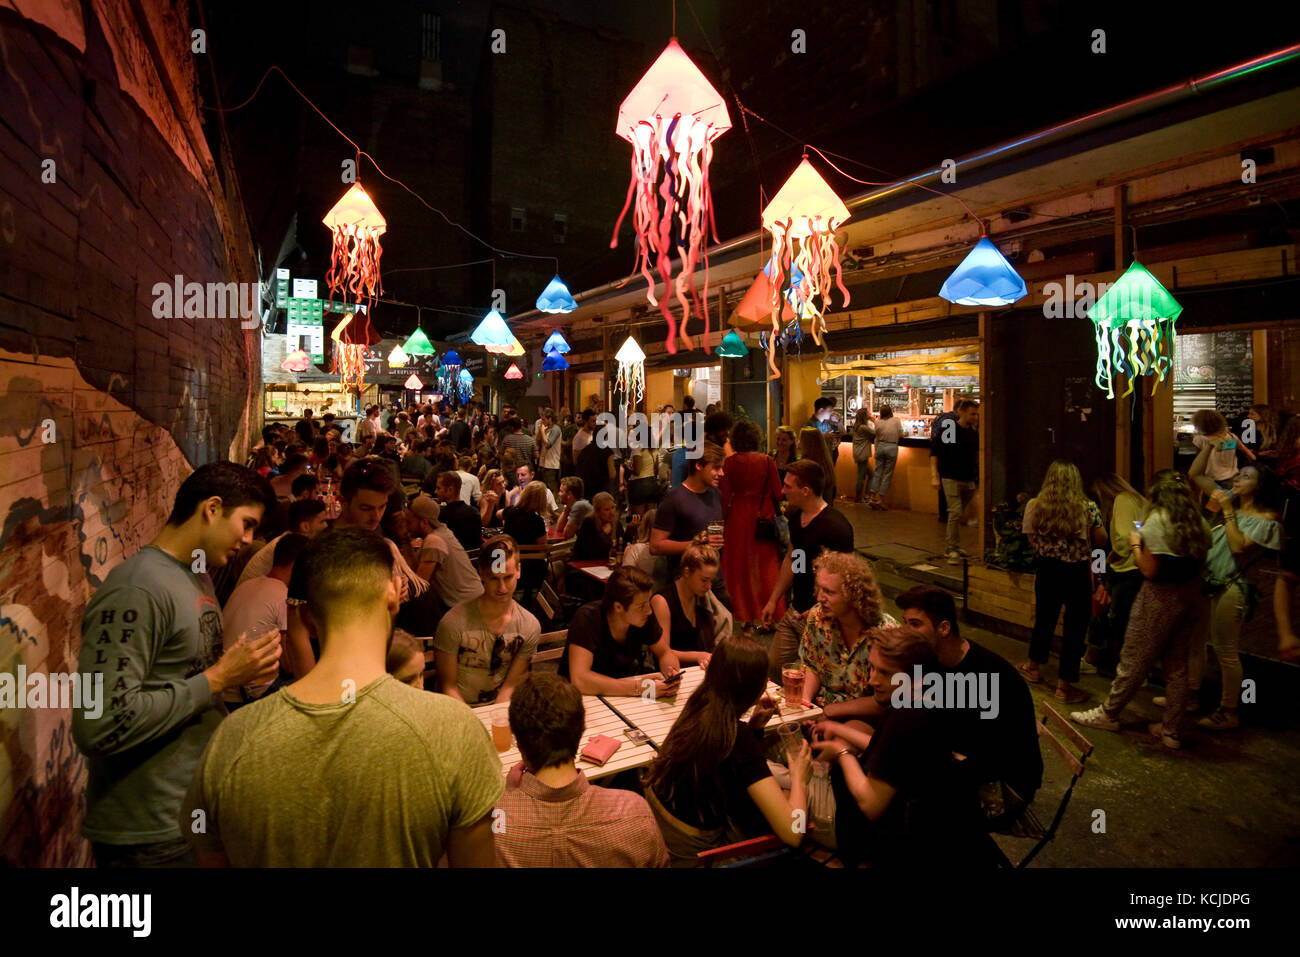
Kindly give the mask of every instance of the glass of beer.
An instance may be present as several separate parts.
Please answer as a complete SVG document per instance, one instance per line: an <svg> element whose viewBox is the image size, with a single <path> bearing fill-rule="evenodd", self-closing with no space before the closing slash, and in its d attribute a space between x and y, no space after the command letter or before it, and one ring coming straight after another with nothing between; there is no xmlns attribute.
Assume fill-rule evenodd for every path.
<svg viewBox="0 0 1300 957"><path fill-rule="evenodd" d="M493 743L498 753L504 753L512 747L512 735L508 715L508 707L504 705L499 705L493 708L491 718L491 726Z"/></svg>
<svg viewBox="0 0 1300 957"><path fill-rule="evenodd" d="M782 693L788 707L797 709L801 706L803 698L804 678L803 669L798 662L788 665L782 668Z"/></svg>

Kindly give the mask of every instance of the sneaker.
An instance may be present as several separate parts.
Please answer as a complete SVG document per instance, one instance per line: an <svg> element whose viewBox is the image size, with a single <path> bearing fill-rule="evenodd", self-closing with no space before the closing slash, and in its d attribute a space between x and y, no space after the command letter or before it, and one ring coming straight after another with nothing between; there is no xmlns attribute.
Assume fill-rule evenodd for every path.
<svg viewBox="0 0 1300 957"><path fill-rule="evenodd" d="M1220 707L1208 716L1201 719L1197 722L1198 726L1208 730L1217 731L1235 729L1239 727L1239 717L1236 710L1229 711Z"/></svg>
<svg viewBox="0 0 1300 957"><path fill-rule="evenodd" d="M951 550L947 552L946 557L947 564L953 566L957 566L961 565L965 556L958 550Z"/></svg>
<svg viewBox="0 0 1300 957"><path fill-rule="evenodd" d="M1167 748L1176 750L1181 748L1181 741L1178 735L1168 733L1165 729L1164 722L1156 722L1149 725L1149 730L1152 736L1158 740Z"/></svg>
<svg viewBox="0 0 1300 957"><path fill-rule="evenodd" d="M1100 705L1087 711L1073 712L1070 716L1075 723L1086 726L1117 732L1121 729L1120 723L1106 714L1104 707Z"/></svg>
<svg viewBox="0 0 1300 957"><path fill-rule="evenodd" d="M1093 675L1098 674L1098 669L1096 665L1086 660L1080 660L1079 667L1080 674Z"/></svg>

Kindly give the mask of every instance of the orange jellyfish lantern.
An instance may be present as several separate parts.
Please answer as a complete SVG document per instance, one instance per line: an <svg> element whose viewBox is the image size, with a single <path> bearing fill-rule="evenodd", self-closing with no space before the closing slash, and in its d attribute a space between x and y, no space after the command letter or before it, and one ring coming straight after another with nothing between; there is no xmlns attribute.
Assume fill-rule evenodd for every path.
<svg viewBox="0 0 1300 957"><path fill-rule="evenodd" d="M625 204L615 226L610 248L617 247L619 228L630 207L633 211L633 225L636 236L636 266L648 283L647 300L659 308L668 325L667 352L676 354L678 337L688 350L695 347L684 331L693 307L704 320L704 348L709 346L707 243L709 229L716 235L708 176L713 140L732 127L725 102L674 38L621 105L615 132L632 144L631 179ZM694 270L702 259L705 270L703 303L695 287ZM682 320L679 328L666 303L670 290L682 308ZM652 263L665 285L664 298L656 300ZM671 256L680 249L681 268L673 280Z"/></svg>
<svg viewBox="0 0 1300 957"><path fill-rule="evenodd" d="M359 302L364 298L367 304L366 313L350 314L331 334L335 344L334 370L340 374L342 385L360 387L364 376L364 359L369 353L368 347L379 342L380 338L371 326L368 314L373 307L375 298L381 294L380 261L382 253L379 239L386 231L386 221L360 183L353 184L321 221L331 229L333 237L331 265L326 278L331 300L337 295L349 302Z"/></svg>
<svg viewBox="0 0 1300 957"><path fill-rule="evenodd" d="M774 270L769 300L773 337L769 340L768 359L773 378L780 377L774 361L775 339L780 335L781 299L788 300L797 318L809 317L814 341L824 349L825 320L821 309L830 305L831 273L843 297L843 306L849 305L849 294L842 281L841 260L843 254L834 231L850 217L847 207L812 166L805 155L799 166L764 209L761 224L772 234Z"/></svg>

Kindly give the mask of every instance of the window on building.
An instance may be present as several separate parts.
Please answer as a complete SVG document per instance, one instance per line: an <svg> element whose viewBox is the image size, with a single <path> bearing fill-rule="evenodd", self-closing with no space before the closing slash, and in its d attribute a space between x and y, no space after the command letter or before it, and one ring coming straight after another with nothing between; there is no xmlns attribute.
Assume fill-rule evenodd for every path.
<svg viewBox="0 0 1300 957"><path fill-rule="evenodd" d="M440 57L440 32L441 24L439 15L431 12L424 12L422 16L421 35L421 58L428 61L438 61Z"/></svg>
<svg viewBox="0 0 1300 957"><path fill-rule="evenodd" d="M526 216L524 208L514 207L511 209L510 228L512 232L524 232L526 225Z"/></svg>
<svg viewBox="0 0 1300 957"><path fill-rule="evenodd" d="M555 214L553 225L553 241L557 244L565 244L567 236L567 214Z"/></svg>

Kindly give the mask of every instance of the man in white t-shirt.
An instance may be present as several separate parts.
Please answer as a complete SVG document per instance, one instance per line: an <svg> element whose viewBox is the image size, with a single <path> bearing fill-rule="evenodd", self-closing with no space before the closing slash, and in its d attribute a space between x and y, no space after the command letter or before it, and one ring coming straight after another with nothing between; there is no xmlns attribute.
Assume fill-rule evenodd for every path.
<svg viewBox="0 0 1300 957"><path fill-rule="evenodd" d="M440 507L437 501L427 494L421 494L411 502L410 511L424 522L425 528L416 568L417 574L426 579L445 607L450 608L478 597L483 593L483 584L466 551L447 526L440 522Z"/></svg>
<svg viewBox="0 0 1300 957"><path fill-rule="evenodd" d="M473 464L473 458L467 455L458 459L457 473L461 478L460 498L465 504L477 507L482 494L481 484L476 475L469 471Z"/></svg>
<svg viewBox="0 0 1300 957"><path fill-rule="evenodd" d="M580 413L579 428L572 441L572 453L575 463L578 455L594 437L595 431L595 419L596 415L593 410L587 409Z"/></svg>
<svg viewBox="0 0 1300 957"><path fill-rule="evenodd" d="M434 639L435 659L439 691L472 705L508 701L514 688L527 672L541 635L540 625L537 618L513 600L520 576L519 548L510 537L502 535L489 540L481 548L476 565L485 590L480 597L455 606L440 620Z"/></svg>
<svg viewBox="0 0 1300 957"><path fill-rule="evenodd" d="M527 485L536 479L532 466L527 464L520 464L515 471L518 484L508 492L508 502L509 506L515 506ZM559 512L554 496L548 487L547 492L547 505L549 509L549 515L554 516Z"/></svg>
<svg viewBox="0 0 1300 957"><path fill-rule="evenodd" d="M373 441L382 430L379 420L380 410L377 405L368 407L366 417L358 426L357 433L359 441L364 442L367 438Z"/></svg>
<svg viewBox="0 0 1300 957"><path fill-rule="evenodd" d="M228 599L222 613L225 624L223 635L223 651L229 651L239 635L262 635L272 630L287 631L287 608L288 586L295 561L309 540L305 535L286 533L277 540L273 552L273 564L266 575L243 581L236 587ZM228 688L224 693L225 701L232 703L252 700L264 694L274 682L261 684L247 684L237 688Z"/></svg>

